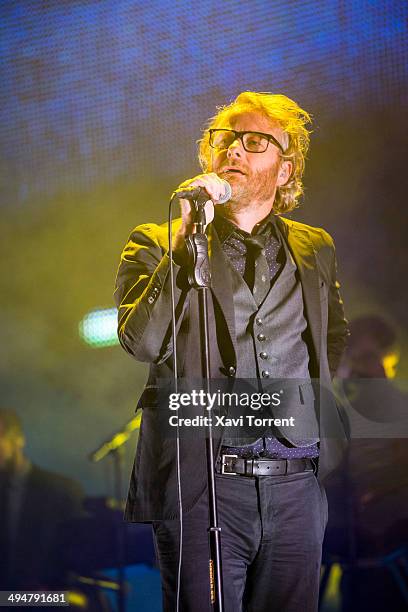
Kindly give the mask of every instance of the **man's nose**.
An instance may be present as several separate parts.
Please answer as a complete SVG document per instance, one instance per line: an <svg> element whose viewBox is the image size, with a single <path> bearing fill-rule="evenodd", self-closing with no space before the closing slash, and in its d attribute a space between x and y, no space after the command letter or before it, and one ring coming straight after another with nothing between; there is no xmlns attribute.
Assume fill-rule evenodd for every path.
<svg viewBox="0 0 408 612"><path fill-rule="evenodd" d="M237 136L234 141L230 144L227 150L227 157L231 157L238 156L238 158L241 154L241 150L242 146L240 139Z"/></svg>

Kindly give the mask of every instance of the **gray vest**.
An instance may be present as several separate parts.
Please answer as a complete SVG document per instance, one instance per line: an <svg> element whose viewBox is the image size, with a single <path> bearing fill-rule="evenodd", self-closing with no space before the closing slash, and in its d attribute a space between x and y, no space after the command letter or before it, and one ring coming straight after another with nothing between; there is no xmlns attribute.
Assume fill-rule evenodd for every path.
<svg viewBox="0 0 408 612"><path fill-rule="evenodd" d="M255 379L260 379L263 391L270 393L277 390L276 379L282 379L278 389L283 391L281 405L272 409L274 418L287 418L294 416L296 427L279 427L280 433L295 446L308 446L318 441L318 427L314 407L314 396L308 368L309 358L307 346L302 338L302 333L308 328L304 313L302 290L294 260L284 240L282 240L286 255L284 266L259 309L251 291L242 276L237 272L226 258L232 277L236 337L237 341L237 365L236 378L241 379L254 379L254 388L256 384ZM223 445L237 446L237 439L224 438ZM245 443L249 443L254 440L247 439Z"/></svg>

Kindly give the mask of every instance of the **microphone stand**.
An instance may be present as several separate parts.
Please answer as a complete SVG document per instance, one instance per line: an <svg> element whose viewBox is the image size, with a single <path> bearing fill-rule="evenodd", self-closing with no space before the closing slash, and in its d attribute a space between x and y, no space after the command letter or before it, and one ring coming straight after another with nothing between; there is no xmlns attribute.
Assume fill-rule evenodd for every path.
<svg viewBox="0 0 408 612"><path fill-rule="evenodd" d="M124 445L130 437L133 431L140 428L141 415L138 414L126 423L122 429L116 432L89 455L89 460L93 462L97 462L110 455L113 459L114 465L114 485L116 502L118 507L120 507L123 497L122 485L123 479ZM118 583L117 596L118 612L125 612L126 604L126 575L125 571L126 563L126 548L124 524L115 524L117 569Z"/></svg>
<svg viewBox="0 0 408 612"><path fill-rule="evenodd" d="M190 286L197 289L198 295L201 359L201 368L206 392L210 393L210 366L209 343L208 314L208 291L211 285L211 278L208 248L208 241L205 231L206 219L204 207L203 195L199 194L192 204L195 209L194 225L197 233L186 236L186 245L188 253L188 278ZM221 563L221 529L218 525L218 519L216 497L216 489L214 469L214 447L211 420L206 418L206 454L208 486L209 520L209 574L211 611L216 612L223 612L224 608ZM209 200L207 195L204 200Z"/></svg>

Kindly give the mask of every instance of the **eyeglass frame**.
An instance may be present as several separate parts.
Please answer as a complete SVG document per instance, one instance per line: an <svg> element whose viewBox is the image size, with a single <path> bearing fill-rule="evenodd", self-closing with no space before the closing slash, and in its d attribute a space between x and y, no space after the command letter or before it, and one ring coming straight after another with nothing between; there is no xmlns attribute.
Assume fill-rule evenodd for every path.
<svg viewBox="0 0 408 612"><path fill-rule="evenodd" d="M285 155L285 152L282 146L276 138L270 134L265 133L251 130L242 131L238 131L226 128L214 128L209 130L209 146L214 149L223 150L211 144L212 136L213 133L219 131L224 131L233 132L235 135L234 141L233 139L230 144L226 149L228 149L235 140L239 138L243 147L246 152L253 153L264 153L268 148L270 141L278 147L283 155ZM243 139L244 135L249 133L252 134L257 134L266 137L268 141L266 148L262 151L249 151L245 146Z"/></svg>

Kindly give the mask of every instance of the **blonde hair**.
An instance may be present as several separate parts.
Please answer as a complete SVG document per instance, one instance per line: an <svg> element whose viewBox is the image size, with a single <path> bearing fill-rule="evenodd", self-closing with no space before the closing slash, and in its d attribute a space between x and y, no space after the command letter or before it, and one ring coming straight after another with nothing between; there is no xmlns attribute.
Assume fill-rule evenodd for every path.
<svg viewBox="0 0 408 612"><path fill-rule="evenodd" d="M303 192L302 178L304 170L306 155L309 147L310 131L305 126L312 121L309 113L301 108L296 102L284 95L279 94L251 92L247 91L240 94L231 104L218 108L217 114L210 119L199 141L199 161L204 172L208 171L211 157L211 149L209 145L209 129L222 126L231 115L238 113L258 111L271 120L277 122L283 131L283 135L280 141L286 153L280 155L283 160L290 160L294 166L290 177L286 184L277 188L273 211L278 214L290 212L298 205L298 200Z"/></svg>

